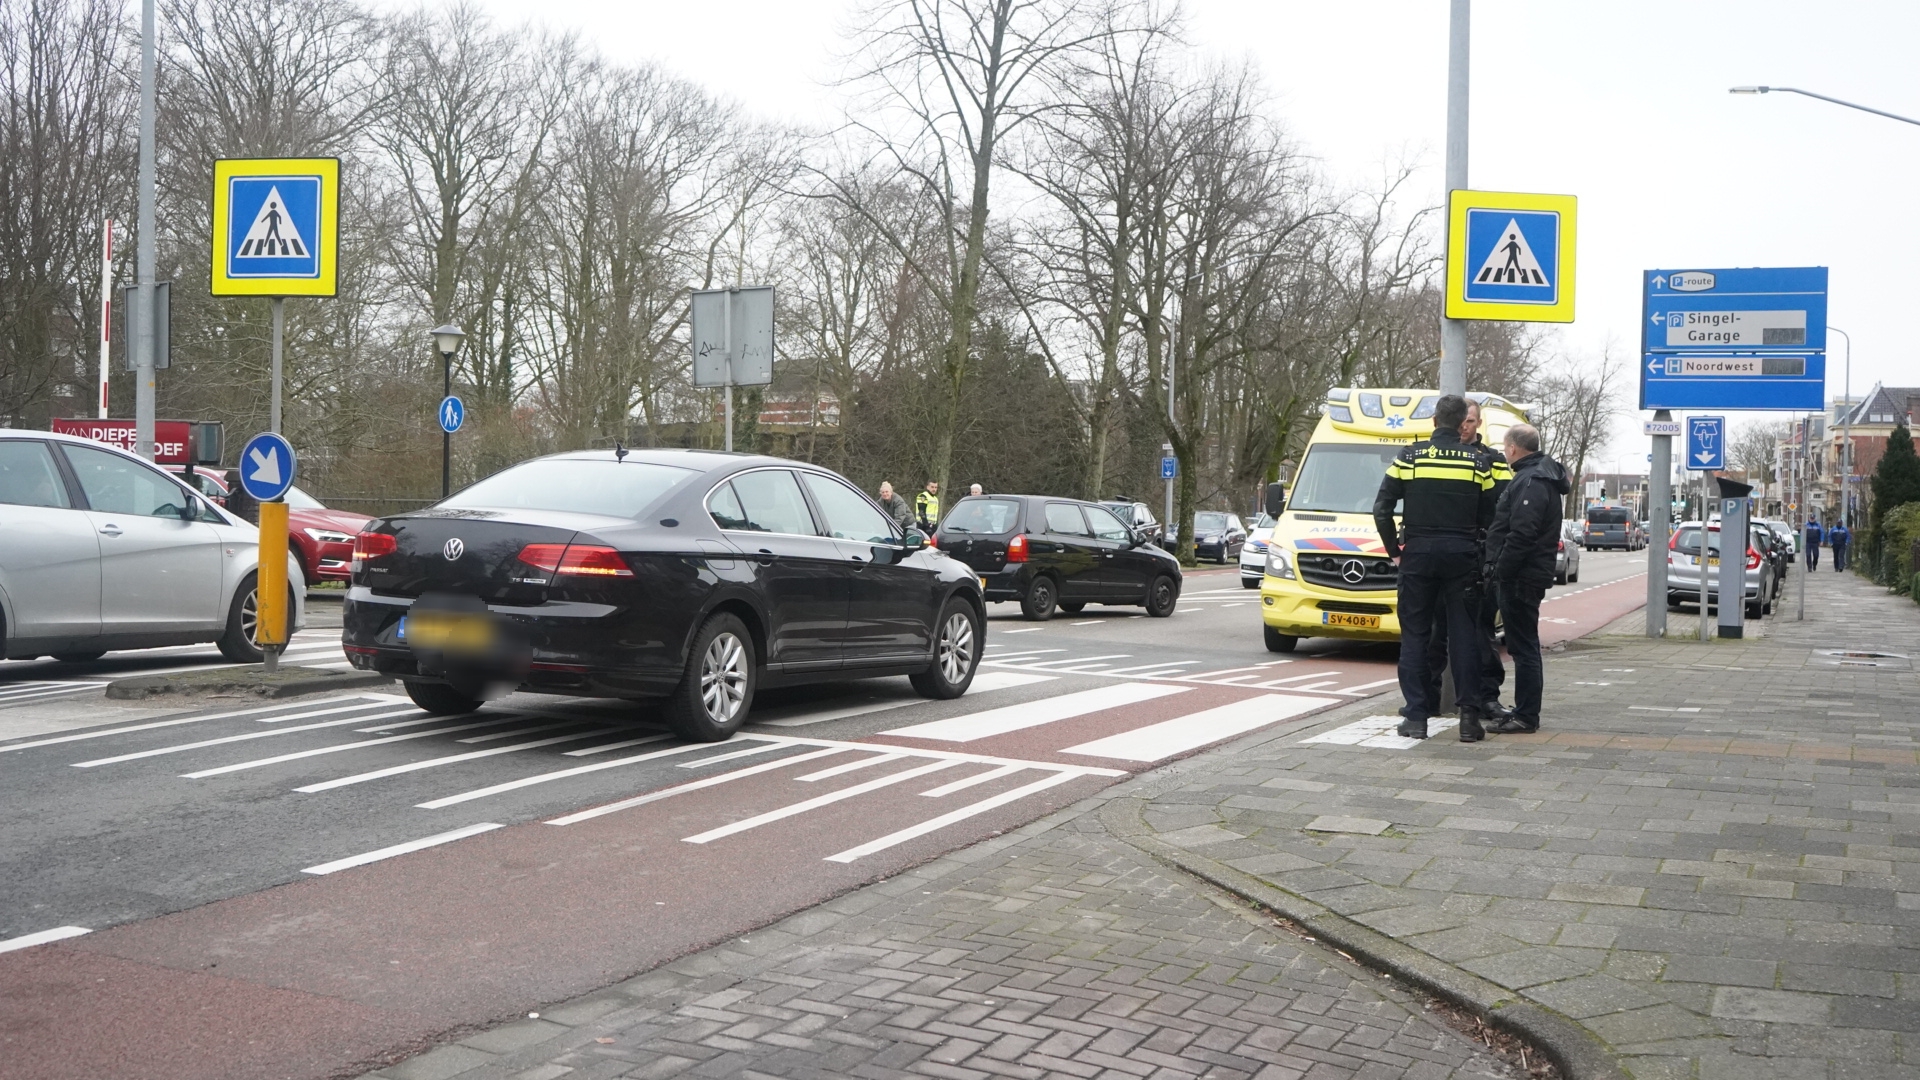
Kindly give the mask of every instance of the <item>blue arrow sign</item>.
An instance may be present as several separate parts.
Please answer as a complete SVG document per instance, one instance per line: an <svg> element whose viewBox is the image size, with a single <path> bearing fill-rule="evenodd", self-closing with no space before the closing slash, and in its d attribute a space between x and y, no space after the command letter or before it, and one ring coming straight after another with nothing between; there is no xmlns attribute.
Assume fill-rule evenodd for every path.
<svg viewBox="0 0 1920 1080"><path fill-rule="evenodd" d="M1643 275L1644 316L1641 367L1642 409L1720 408L1767 410L1811 410L1824 408L1828 270L1823 267L1692 270L1647 270Z"/></svg>
<svg viewBox="0 0 1920 1080"><path fill-rule="evenodd" d="M248 495L258 502L277 502L293 484L297 466L296 454L290 444L277 433L265 432L256 435L246 443L241 452L239 466L241 485Z"/></svg>
<svg viewBox="0 0 1920 1080"><path fill-rule="evenodd" d="M444 432L449 434L457 432L463 424L464 416L464 404L458 396L448 395L438 406L437 419Z"/></svg>
<svg viewBox="0 0 1920 1080"><path fill-rule="evenodd" d="M1725 469L1726 439L1726 424L1724 416L1694 416L1689 418L1687 425L1687 441L1685 467L1693 471L1720 470Z"/></svg>
<svg viewBox="0 0 1920 1080"><path fill-rule="evenodd" d="M1178 471L1177 457L1163 457L1160 462L1161 470L1160 475L1163 480L1177 479Z"/></svg>

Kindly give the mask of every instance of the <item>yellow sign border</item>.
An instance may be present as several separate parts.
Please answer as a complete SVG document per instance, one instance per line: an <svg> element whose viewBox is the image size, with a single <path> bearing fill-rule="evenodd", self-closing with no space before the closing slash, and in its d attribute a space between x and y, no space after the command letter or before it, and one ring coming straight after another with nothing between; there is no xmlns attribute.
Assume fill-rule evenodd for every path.
<svg viewBox="0 0 1920 1080"><path fill-rule="evenodd" d="M1570 195L1459 190L1450 193L1446 272L1445 315L1452 319L1566 323L1575 321L1576 242L1577 236L1577 197ZM1552 305L1467 300L1465 293L1467 274L1465 253L1467 211L1473 209L1558 212L1561 223L1556 267L1559 299Z"/></svg>
<svg viewBox="0 0 1920 1080"><path fill-rule="evenodd" d="M213 172L210 293L215 296L291 296L332 297L337 295L338 212L339 200L339 159L335 157L316 158L239 158L215 160ZM282 175L321 176L319 208L318 276L310 278L235 278L228 275L229 182L232 178Z"/></svg>

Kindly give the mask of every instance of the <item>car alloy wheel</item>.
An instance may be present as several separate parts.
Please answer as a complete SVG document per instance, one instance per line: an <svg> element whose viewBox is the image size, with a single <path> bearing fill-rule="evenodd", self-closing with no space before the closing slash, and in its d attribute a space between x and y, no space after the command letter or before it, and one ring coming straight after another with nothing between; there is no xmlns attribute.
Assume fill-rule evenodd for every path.
<svg viewBox="0 0 1920 1080"><path fill-rule="evenodd" d="M975 641L972 620L963 612L956 611L949 615L942 628L937 648L937 658L943 677L950 683L959 683L972 669L974 661Z"/></svg>
<svg viewBox="0 0 1920 1080"><path fill-rule="evenodd" d="M259 622L258 599L259 594L257 587L248 592L241 605L240 618L241 631L248 644L258 649L257 631Z"/></svg>
<svg viewBox="0 0 1920 1080"><path fill-rule="evenodd" d="M700 690L703 706L709 719L719 725L727 725L740 710L745 698L748 675L745 669L745 651L738 637L730 632L724 632L715 636L704 653L700 673Z"/></svg>

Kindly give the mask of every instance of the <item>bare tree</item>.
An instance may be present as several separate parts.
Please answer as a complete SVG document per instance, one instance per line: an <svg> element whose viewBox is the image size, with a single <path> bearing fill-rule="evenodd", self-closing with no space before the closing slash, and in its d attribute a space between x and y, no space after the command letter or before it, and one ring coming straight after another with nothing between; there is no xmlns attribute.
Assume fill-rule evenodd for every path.
<svg viewBox="0 0 1920 1080"><path fill-rule="evenodd" d="M1587 461L1602 452L1610 440L1612 423L1622 410L1622 399L1630 370L1609 346L1597 360L1583 362L1570 357L1559 357L1535 382L1535 392L1540 402L1532 417L1542 434L1544 450L1567 467L1575 483L1567 497L1566 516L1576 517L1582 495L1579 480L1584 475Z"/></svg>

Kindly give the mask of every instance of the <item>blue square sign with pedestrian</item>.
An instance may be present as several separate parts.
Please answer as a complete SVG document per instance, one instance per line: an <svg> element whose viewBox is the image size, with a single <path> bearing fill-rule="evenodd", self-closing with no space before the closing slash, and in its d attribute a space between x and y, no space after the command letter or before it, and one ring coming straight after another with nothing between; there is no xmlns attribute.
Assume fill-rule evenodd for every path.
<svg viewBox="0 0 1920 1080"><path fill-rule="evenodd" d="M227 255L226 275L231 278L318 278L321 273L320 252L326 248L320 234L323 177L316 175L233 176L228 178Z"/></svg>
<svg viewBox="0 0 1920 1080"><path fill-rule="evenodd" d="M1463 293L1467 301L1551 305L1559 301L1560 214L1556 212L1476 207L1466 211L1466 276Z"/></svg>

